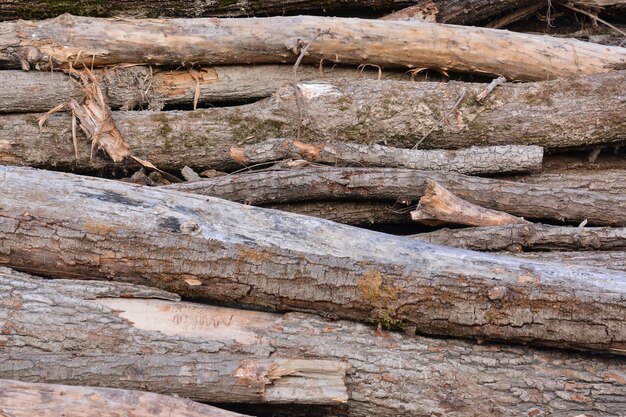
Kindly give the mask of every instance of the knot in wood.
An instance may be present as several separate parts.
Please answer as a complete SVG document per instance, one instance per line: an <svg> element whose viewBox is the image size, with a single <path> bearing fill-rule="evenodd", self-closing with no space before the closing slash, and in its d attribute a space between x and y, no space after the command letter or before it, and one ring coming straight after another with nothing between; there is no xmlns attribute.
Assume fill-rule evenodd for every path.
<svg viewBox="0 0 626 417"><path fill-rule="evenodd" d="M200 226L195 222L190 220L183 222L180 225L180 232L186 234L196 234L200 230Z"/></svg>
<svg viewBox="0 0 626 417"><path fill-rule="evenodd" d="M505 287L500 286L497 286L493 287L489 290L487 296L488 294L489 299L493 301L502 299L507 295L508 291Z"/></svg>

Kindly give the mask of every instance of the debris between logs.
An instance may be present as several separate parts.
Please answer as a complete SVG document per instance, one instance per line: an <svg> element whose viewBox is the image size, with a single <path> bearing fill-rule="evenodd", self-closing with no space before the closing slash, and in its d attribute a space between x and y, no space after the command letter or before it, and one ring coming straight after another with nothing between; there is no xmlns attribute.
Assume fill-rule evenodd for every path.
<svg viewBox="0 0 626 417"><path fill-rule="evenodd" d="M319 219L243 205L210 197L93 178L15 167L0 167L0 263L24 271L62 278L94 278L119 280L151 285L199 299L279 310L313 311L333 317L376 323L382 321L428 334L480 338L608 352L626 349L626 328L623 318L626 313L626 282L623 275L609 270L577 268L450 248L364 230Z"/></svg>
<svg viewBox="0 0 626 417"><path fill-rule="evenodd" d="M0 22L0 69L37 69L97 67L120 65L148 65L181 66L192 62L196 65L213 65L279 63L294 63L306 41L320 33L326 33L309 46L304 62L317 63L321 60L335 63L359 65L364 63L390 67L429 68L483 74L499 75L518 80L542 80L570 76L599 74L622 68L626 63L626 52L623 48L600 45L572 39L564 39L484 28L443 25L435 23L373 20L308 16L229 19L152 19L148 20L106 19L73 16L66 14L49 20Z"/></svg>
<svg viewBox="0 0 626 417"><path fill-rule="evenodd" d="M232 309L177 301L175 296L138 286L108 282L40 279L0 268L0 286L9 296L0 306L0 324L19 331L0 335L4 347L0 355L0 375L35 381L56 381L68 384L83 384L87 381L110 386L125 386L134 375L147 375L145 387L160 392L182 392L191 397L207 398L212 395L211 368L192 364L205 362L203 358L238 354L250 361L274 359L291 360L306 357L309 361L342 362L350 371L344 376L349 397L346 405L339 405L327 414L354 417L380 417L394 415L417 417L450 411L453 403L455 417L472 417L476 415L533 415L539 411L560 416L564 410L593 415L618 415L626 413L626 406L621 399L626 378L622 358L491 344L477 344L459 340L410 336L345 321L329 322L317 316L298 313L278 314ZM170 369L176 374L167 377L165 383L151 378L150 361L159 366L159 375ZM167 367L167 363L184 364L181 368ZM282 380L277 379L267 387L271 390ZM100 363L110 363L114 368L100 367ZM125 364L118 361L127 357Z"/></svg>

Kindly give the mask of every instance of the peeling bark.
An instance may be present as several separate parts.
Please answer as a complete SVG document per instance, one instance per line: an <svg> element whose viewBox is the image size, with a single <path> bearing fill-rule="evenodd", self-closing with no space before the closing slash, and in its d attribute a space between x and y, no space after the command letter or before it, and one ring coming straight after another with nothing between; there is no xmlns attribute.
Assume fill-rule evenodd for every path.
<svg viewBox="0 0 626 417"><path fill-rule="evenodd" d="M243 417L243 415L219 409L208 405L196 403L185 399L137 391L131 391L116 389L29 383L6 380L0 380L0 415L14 417L57 417L61 416L82 417L156 416L163 417Z"/></svg>
<svg viewBox="0 0 626 417"><path fill-rule="evenodd" d="M508 145L495 147L474 147L458 150L417 150L396 148L378 145L363 145L337 142L328 144L318 143L307 143L291 139L272 139L260 143L239 147L232 147L229 152L234 161L242 165L253 165L270 161L293 158L329 164L388 167L457 172L468 174L477 174L534 171L541 169L543 157L543 148L535 146Z"/></svg>
<svg viewBox="0 0 626 417"><path fill-rule="evenodd" d="M145 67L115 68L93 71L100 81L110 107L114 109L148 108L152 110L159 110L165 105L192 105L198 87L198 104L254 100L268 97L281 87L293 83L293 70L291 66L279 65L235 66L205 67L187 71L183 70L172 71L152 69ZM80 85L70 77L60 72L49 73L16 71L0 71L0 113L45 112L55 106L66 102L71 98L80 99L83 95ZM298 78L302 81L321 79L327 80L350 79L377 79L379 72L370 68L361 69L342 67L326 68L321 72L318 66L303 65L298 68ZM410 80L410 75L406 73L384 71L380 77L385 80Z"/></svg>
<svg viewBox="0 0 626 417"><path fill-rule="evenodd" d="M598 228L553 226L529 223L529 224L457 229L445 229L411 236L422 241L449 246L481 251L510 251L514 252L533 251L567 250L572 251L617 251L621 250L626 251L626 228Z"/></svg>
<svg viewBox="0 0 626 417"><path fill-rule="evenodd" d="M482 107L471 96L483 90L485 84L382 81L339 81L332 83L299 83L304 99L305 121L302 131L302 141L315 143L342 142L373 144L411 148L430 130L436 126L457 100L462 89L470 91L457 107L459 112L450 125L445 123L431 132L423 144L423 148L452 148L497 145L537 145L548 148L583 146L601 143L621 143L624 139L626 100L624 85L626 75L625 71L600 76L526 84L505 85L493 92ZM271 138L296 136L298 115L292 85L278 91L273 98L249 105L184 112L112 112L116 124L129 141L132 155L150 161L162 169L179 169L187 165L198 170L209 168L220 169L237 168L229 153L230 147L261 142ZM97 157L91 162L83 134L79 132L79 159L74 158L70 117L60 114L52 116L41 131L37 123L38 114L0 115L0 163L81 171L117 167L108 158Z"/></svg>
<svg viewBox="0 0 626 417"><path fill-rule="evenodd" d="M458 340L434 339L385 331L346 321L329 322L319 317L297 313L282 315L171 301L128 298L91 298L83 295L98 293L106 286L119 284L88 281L38 280L0 268L0 287L9 295L0 306L3 349L0 353L0 376L9 374L38 381L62 378L67 383L82 383L81 376L93 369L103 372L100 382L114 386L127 385L126 378L146 371L147 359L161 355L168 361L194 363L199 358L236 354L259 360L272 358L341 361L348 367L346 382L350 396L346 407L327 414L358 417L445 415L455 417L530 415L544 414L558 417L581 413L591 416L620 416L626 412L623 396L626 380L623 358L489 344L481 345ZM191 394L202 392L204 381L197 372L189 376L178 372L178 382L146 388ZM119 358L134 355L138 359L114 376L95 365L100 361L114 363ZM86 361L87 357L98 358L96 362Z"/></svg>
<svg viewBox="0 0 626 417"><path fill-rule="evenodd" d="M0 263L20 270L62 278L102 278L147 284L201 299L274 309L319 312L335 317L412 328L422 333L494 339L561 347L607 351L626 349L626 282L623 275L606 270L576 268L438 246L343 225L310 217L240 205L232 202L159 188L140 187L113 181L14 167L0 167Z"/></svg>
<svg viewBox="0 0 626 417"><path fill-rule="evenodd" d="M390 201L417 202L424 193L427 180L434 180L456 195L474 204L491 209L502 211L528 219L547 219L578 224L587 218L590 225L626 226L626 196L620 193L598 192L564 188L558 183L536 185L486 178L472 177L459 174L428 171L376 168L340 168L318 167L287 170L262 171L211 178L193 182L166 186L166 188L222 198L247 204L264 205L303 201L342 199L363 200L377 199Z"/></svg>
<svg viewBox="0 0 626 417"><path fill-rule="evenodd" d="M309 49L304 61L316 63L320 61L359 65L364 64L411 68L432 68L482 74L500 75L519 80L543 80L568 76L600 74L626 66L626 52L623 48L600 45L569 39L563 39L482 28L424 23L305 16L244 19L164 19L158 20L102 19L66 15L43 21L0 22L0 68L44 69L74 66L154 65L179 66L191 63L198 65L256 64L295 62L305 39L312 39L316 33L331 33L316 40Z"/></svg>

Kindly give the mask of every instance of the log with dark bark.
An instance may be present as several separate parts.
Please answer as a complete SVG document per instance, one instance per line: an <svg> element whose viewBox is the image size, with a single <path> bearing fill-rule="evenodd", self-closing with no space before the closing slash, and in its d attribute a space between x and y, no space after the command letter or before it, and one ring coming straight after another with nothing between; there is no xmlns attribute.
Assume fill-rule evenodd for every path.
<svg viewBox="0 0 626 417"><path fill-rule="evenodd" d="M256 144L231 148L230 153L234 161L245 166L255 165L271 161L293 158L314 162L337 165L374 166L457 172L468 174L479 174L532 171L538 171L542 168L543 148L536 146L508 145L493 147L474 147L458 150L422 150L404 149L378 145L369 145L345 143L305 143L298 140L284 139L272 139Z"/></svg>
<svg viewBox="0 0 626 417"><path fill-rule="evenodd" d="M128 285L123 288L123 294L143 294L145 298L119 298L120 284L91 281L41 280L0 268L0 287L7 296L0 305L3 350L0 354L0 375L35 381L56 381L68 384L83 384L86 375L100 385L127 386L134 375L146 375L147 389L208 397L212 386L191 364L202 358L229 354L246 356L251 360L266 360L270 358L344 361L349 369L345 380L350 396L346 407L324 415L383 417L391 415L416 416L444 414L456 417L529 415L541 412L556 416L569 416L574 412L595 416L618 416L626 411L622 396L626 381L623 358L580 354L492 344L479 345L463 341L418 337L385 331L350 322L329 322L316 316L294 313L282 315L155 299L145 289ZM164 385L149 377L157 369L159 375L165 374L168 361L186 364ZM149 367L149 359L160 355L163 359L157 368ZM117 376L98 366L102 362L110 364L118 371ZM123 366L119 360L134 355L137 361Z"/></svg>
<svg viewBox="0 0 626 417"><path fill-rule="evenodd" d="M565 250L574 251L613 251L626 250L626 228L566 227L527 223L527 224L457 229L444 229L415 235L411 237L427 242L480 251L510 251L514 252L531 251Z"/></svg>
<svg viewBox="0 0 626 417"><path fill-rule="evenodd" d="M424 193L427 179L434 180L456 195L474 204L529 219L537 218L578 224L585 220L594 225L626 226L626 196L619 193L600 192L563 188L558 183L535 185L488 178L471 177L460 174L429 171L377 168L343 168L317 167L286 170L260 171L205 179L198 181L167 186L177 190L218 197L247 204L262 205L304 201L343 199L377 200L417 202Z"/></svg>
<svg viewBox="0 0 626 417"><path fill-rule="evenodd" d="M337 200L333 201L318 201L294 203L268 205L263 207L311 216L329 220L344 224L365 226L379 224L388 224L411 223L410 213L410 209L404 204L378 200L366 201L348 201Z"/></svg>
<svg viewBox="0 0 626 417"><path fill-rule="evenodd" d="M496 89L481 107L471 96L484 90L484 84L383 81L363 81L324 83L299 83L303 98L304 121L301 140L311 142L332 142L375 143L398 147L412 147L428 132L432 130L421 146L425 148L460 148L472 146L519 144L556 148L582 146L603 143L621 143L624 139L626 100L623 85L626 81L626 70L605 75L527 84L506 85ZM239 167L232 159L229 152L230 147L260 142L277 137L296 137L299 118L293 86L282 89L272 98L251 105L200 110L193 112L114 112L113 117L119 129L125 134L134 156L150 161L162 169L178 169L190 164L195 168L235 169ZM79 158L75 159L72 141L70 116L59 114L50 117L42 130L38 125L39 114L0 115L0 162L61 169L88 170L115 167L109 159L100 157L90 160L90 147L79 131ZM454 105L463 89L469 92L457 107L458 113L451 123L440 123L441 119ZM558 126L569 126L566 131Z"/></svg>
<svg viewBox="0 0 626 417"><path fill-rule="evenodd" d="M430 334L484 338L562 347L607 351L626 348L626 281L623 275L606 270L567 267L445 247L343 225L311 217L252 207L204 196L188 194L166 189L135 186L120 182L14 167L0 167L0 263L28 272L58 277L102 278L149 284L200 299L277 309L322 312L332 317L393 324Z"/></svg>
<svg viewBox="0 0 626 417"><path fill-rule="evenodd" d="M247 101L268 97L282 86L294 83L292 66L280 65L234 66L208 67L187 70L161 71L145 67L113 68L100 71L94 69L94 74L101 81L109 106L114 109L123 108L127 109L144 108L159 110L165 105L191 106L198 90L197 103L201 105L212 103ZM45 112L55 106L66 102L71 98L79 99L84 94L79 84L62 72L49 73L16 71L0 71L0 113L37 112ZM379 72L369 67L361 69L345 67L324 68L322 72L318 66L303 65L298 68L298 78L302 81L320 79L328 80L347 79L378 79ZM383 71L380 79L410 81L410 75L403 72Z"/></svg>
<svg viewBox="0 0 626 417"><path fill-rule="evenodd" d="M167 19L157 20L103 19L63 15L57 18L41 21L21 21L0 23L0 67L7 69L86 67L117 65L154 65L177 66L193 63L197 65L250 64L295 62L305 41L324 32L308 49L304 61L317 63L321 60L345 64L366 64L410 68L430 68L484 74L494 74L520 80L542 80L567 76L599 74L626 66L626 49L580 41L481 28L425 23L303 16L244 19Z"/></svg>
<svg viewBox="0 0 626 417"><path fill-rule="evenodd" d="M31 383L7 380L0 380L0 415L14 417L57 417L61 416L82 417L117 417L121 416L170 417L244 417L244 415L219 409L208 405L197 403L184 399L145 392L106 388Z"/></svg>

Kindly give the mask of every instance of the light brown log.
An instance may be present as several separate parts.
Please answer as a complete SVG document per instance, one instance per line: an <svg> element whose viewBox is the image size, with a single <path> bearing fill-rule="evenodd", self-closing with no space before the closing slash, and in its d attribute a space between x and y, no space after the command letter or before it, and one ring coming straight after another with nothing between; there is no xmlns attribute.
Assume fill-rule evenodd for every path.
<svg viewBox="0 0 626 417"><path fill-rule="evenodd" d="M144 392L105 388L83 387L49 384L30 383L7 380L0 380L0 415L10 417L57 417L61 416L82 417L146 417L150 416L167 417L242 417L243 415L203 404L195 403L185 399Z"/></svg>
<svg viewBox="0 0 626 417"><path fill-rule="evenodd" d="M424 224L438 226L444 224L459 224L473 226L499 226L509 224L525 223L526 222L523 218L517 217L501 211L488 209L468 202L456 196L450 192L433 180L427 179L424 194L420 199L415 210L411 212L411 219Z"/></svg>
<svg viewBox="0 0 626 417"><path fill-rule="evenodd" d="M292 66L275 65L237 66L236 65L171 71L144 67L114 68L93 71L101 82L109 106L114 109L123 108L127 109L144 108L159 110L165 105L192 105L197 87L199 93L197 102L201 105L211 103L247 101L268 97L282 86L294 83ZM0 71L0 113L37 112L45 112L57 105L67 102L70 98L79 99L84 95L78 83L62 72L49 73L16 71ZM321 79L327 80L348 79L377 79L379 72L369 67L361 69L345 67L324 68L322 72L318 66L303 65L298 68L298 78L302 81ZM407 73L384 71L380 74L382 79L401 80L409 81L411 76Z"/></svg>
<svg viewBox="0 0 626 417"><path fill-rule="evenodd" d="M67 14L53 19L33 22L23 21L0 23L0 68L37 68L124 65L154 65L177 66L192 63L198 65L250 64L295 62L303 46L318 33L330 33L311 44L304 61L317 63L321 60L346 64L369 64L410 68L431 68L483 74L496 74L519 80L543 80L561 77L603 73L626 66L626 52L623 48L600 45L574 40L562 39L489 29L427 23L302 16L246 19L188 19L134 20L75 17Z"/></svg>
<svg viewBox="0 0 626 417"><path fill-rule="evenodd" d="M626 381L623 358L572 353L493 344L481 345L458 340L409 336L343 321L330 322L315 316L296 313L282 315L179 302L114 296L106 288L121 285L107 282L56 280L41 280L0 269L0 287L8 296L0 306L0 322L3 326L0 374L37 381L62 379L66 383L82 383L82 377L92 370L103 373L99 380L116 386L127 385L126 378L138 373L149 375L148 361L140 357L164 357L162 363L187 361L187 366L176 370L178 378L159 385L150 384L147 388L171 392L208 393L200 373L184 374L197 359L228 354L247 355L250 359L293 358L345 362L349 369L346 380L350 397L346 407L324 415L383 417L392 415L417 416L444 414L456 417L523 415L539 410L554 416L570 416L573 411L593 416L623 414L626 409L622 399ZM120 373L112 377L99 362L114 364ZM122 369L116 361L134 355L137 361ZM126 292L141 293L145 290L127 286Z"/></svg>
<svg viewBox="0 0 626 417"><path fill-rule="evenodd" d="M485 338L602 351L626 348L626 281L623 275L600 269L574 268L438 246L343 225L310 217L247 206L214 198L75 175L13 167L0 167L0 264L47 276L103 278L142 283L176 291L194 298L274 309L322 312L332 317L393 324L431 334Z"/></svg>
<svg viewBox="0 0 626 417"><path fill-rule="evenodd" d="M528 224L456 229L443 229L432 232L413 235L412 237L427 242L480 251L510 251L514 252L559 250L564 251L613 251L626 250L626 228L565 227L526 223Z"/></svg>
<svg viewBox="0 0 626 417"><path fill-rule="evenodd" d="M459 118L449 126L446 122L432 131L422 145L426 148L455 148L473 146L520 144L556 148L622 141L626 120L622 116L626 109L623 85L626 80L626 70L605 75L547 82L501 86L490 95L482 107L470 95L482 92L485 84L453 83L408 83L396 81L372 81L336 82L332 84L299 83L304 98L305 122L302 131L302 140L312 142L334 142L373 143L410 148L435 126L454 104L463 88L471 92L459 106ZM113 112L113 119L129 141L132 155L150 161L162 169L179 169L187 165L199 171L206 168L222 169L237 168L229 154L230 148L278 137L296 137L298 116L293 88L289 85L271 99L244 106L198 110L194 112ZM26 165L71 170L113 169L115 165L106 157L89 158L90 147L79 131L79 159L74 159L70 117L60 114L52 116L41 131L37 123L39 115L0 115L0 163ZM544 118L548 110L550 114L549 120Z"/></svg>
<svg viewBox="0 0 626 417"><path fill-rule="evenodd" d="M372 166L458 172L468 174L479 174L528 171L536 171L541 169L543 157L542 147L513 145L492 147L474 147L458 150L417 150L396 148L379 145L363 145L339 142L326 144L320 143L307 143L292 139L271 139L260 143L239 147L230 147L230 153L234 162L245 166L291 158L302 159L315 162L338 165Z"/></svg>
<svg viewBox="0 0 626 417"><path fill-rule="evenodd" d="M562 188L558 182L539 185L520 183L488 178L471 177L460 174L429 171L377 168L343 168L317 167L287 170L261 171L204 179L200 181L165 186L177 190L218 197L247 204L262 205L302 201L329 200L336 199L369 200L375 199L391 201L417 202L424 193L427 179L434 180L458 196L474 204L529 219L546 219L579 224L586 219L590 225L626 226L626 196L619 193L599 192Z"/></svg>

